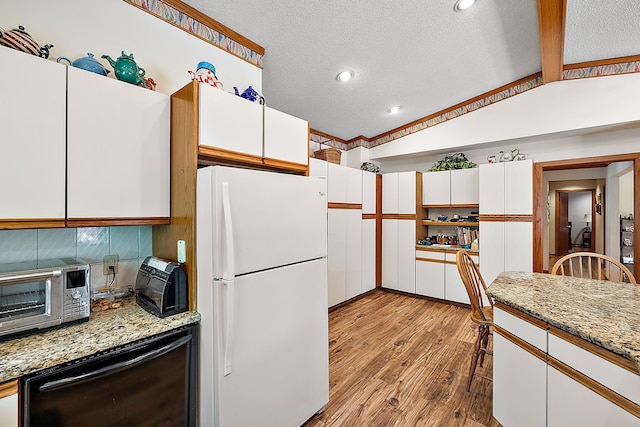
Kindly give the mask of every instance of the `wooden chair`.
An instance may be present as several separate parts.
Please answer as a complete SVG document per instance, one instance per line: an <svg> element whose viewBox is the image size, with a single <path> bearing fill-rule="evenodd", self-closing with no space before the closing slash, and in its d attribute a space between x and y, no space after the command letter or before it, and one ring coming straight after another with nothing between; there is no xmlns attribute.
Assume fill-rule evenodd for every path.
<svg viewBox="0 0 640 427"><path fill-rule="evenodd" d="M482 368L485 354L493 355L492 351L488 349L488 340L491 333L490 329L493 325L493 301L486 294L486 286L477 266L469 254L464 249L457 252L456 261L457 267L468 294L471 307L470 319L478 325L478 335L475 344L470 366L466 391L470 391L471 383L474 376L479 376L486 379L491 380L491 378L474 373L479 361ZM485 297L489 303L487 307L485 304Z"/></svg>
<svg viewBox="0 0 640 427"><path fill-rule="evenodd" d="M610 281L615 282L627 282L632 284L636 284L636 280L630 270L618 261L608 256L601 254L589 252L576 252L564 256L557 260L552 269L551 274L577 277Z"/></svg>

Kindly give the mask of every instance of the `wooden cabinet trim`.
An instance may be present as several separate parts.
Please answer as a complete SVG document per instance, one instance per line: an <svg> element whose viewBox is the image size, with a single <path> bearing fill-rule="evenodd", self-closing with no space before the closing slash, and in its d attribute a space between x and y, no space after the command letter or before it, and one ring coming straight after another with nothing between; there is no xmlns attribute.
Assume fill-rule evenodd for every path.
<svg viewBox="0 0 640 427"><path fill-rule="evenodd" d="M634 362L595 344L578 337L549 324L549 332L559 338L595 355L603 359L636 375L640 375L640 371L638 369L638 365L634 363Z"/></svg>
<svg viewBox="0 0 640 427"><path fill-rule="evenodd" d="M362 209L362 204L346 203L333 202L329 202L328 204L328 208L331 209L348 209L357 210Z"/></svg>
<svg viewBox="0 0 640 427"><path fill-rule="evenodd" d="M551 356L547 356L547 361L548 365L556 369L570 378L576 381L580 384L588 388L615 405L639 418L640 418L640 406L599 383L594 380Z"/></svg>
<svg viewBox="0 0 640 427"><path fill-rule="evenodd" d="M494 332L531 354L543 361L547 362L548 355L546 353L506 330L496 325L494 327Z"/></svg>
<svg viewBox="0 0 640 427"><path fill-rule="evenodd" d="M19 381L17 380L13 380L0 384L0 399L18 393Z"/></svg>
<svg viewBox="0 0 640 427"><path fill-rule="evenodd" d="M479 204L423 204L422 207L426 209L435 208L479 208Z"/></svg>
<svg viewBox="0 0 640 427"><path fill-rule="evenodd" d="M287 161L276 159L269 158L265 157L263 163L266 166L272 167L278 169L300 172L308 176L308 165L304 164Z"/></svg>
<svg viewBox="0 0 640 427"><path fill-rule="evenodd" d="M382 219L385 220L416 220L416 214L382 214Z"/></svg>
<svg viewBox="0 0 640 427"><path fill-rule="evenodd" d="M362 215L362 219L365 220L374 220L378 217L377 216L376 214L367 214L363 213Z"/></svg>
<svg viewBox="0 0 640 427"><path fill-rule="evenodd" d="M0 229L25 229L48 228L65 228L65 219L49 218L35 219L31 219L11 218L9 219L0 219Z"/></svg>
<svg viewBox="0 0 640 427"><path fill-rule="evenodd" d="M163 225L170 224L170 217L160 217L156 218L150 217L145 217L137 218L127 217L125 218L68 218L66 222L66 227L85 227L108 226L119 226L142 225Z"/></svg>
<svg viewBox="0 0 640 427"><path fill-rule="evenodd" d="M460 221L456 222L444 221L433 221L423 220L422 223L424 225L433 226L466 227L478 227L480 222L470 222Z"/></svg>
<svg viewBox="0 0 640 427"><path fill-rule="evenodd" d="M526 314L519 310L498 301L495 302L495 307L508 313L539 328L544 330L548 330L549 326L547 322Z"/></svg>
<svg viewBox="0 0 640 427"><path fill-rule="evenodd" d="M212 160L219 159L226 161L247 163L253 165L262 165L263 161L262 157L220 148L200 145L198 148L198 155L205 160L212 159Z"/></svg>
<svg viewBox="0 0 640 427"><path fill-rule="evenodd" d="M521 215L511 214L507 215L503 214L484 214L479 216L479 221L484 222L533 222L533 215L525 214Z"/></svg>

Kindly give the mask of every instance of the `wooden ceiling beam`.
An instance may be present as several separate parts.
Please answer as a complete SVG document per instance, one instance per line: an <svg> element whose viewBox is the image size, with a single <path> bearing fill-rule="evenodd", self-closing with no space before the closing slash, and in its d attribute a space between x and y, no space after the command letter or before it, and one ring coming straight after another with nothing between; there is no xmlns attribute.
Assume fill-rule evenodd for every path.
<svg viewBox="0 0 640 427"><path fill-rule="evenodd" d="M540 44L543 82L547 83L555 81L562 80L564 57L564 43L566 23L566 12L567 0L537 0Z"/></svg>

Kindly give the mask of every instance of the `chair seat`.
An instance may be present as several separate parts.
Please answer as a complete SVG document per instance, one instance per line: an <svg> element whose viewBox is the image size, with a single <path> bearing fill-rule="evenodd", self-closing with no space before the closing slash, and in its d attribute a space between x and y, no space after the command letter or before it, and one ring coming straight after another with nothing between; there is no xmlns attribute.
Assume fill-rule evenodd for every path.
<svg viewBox="0 0 640 427"><path fill-rule="evenodd" d="M486 306L480 308L484 316L484 319L480 318L479 313L472 312L470 316L472 321L479 324L493 325L493 306Z"/></svg>

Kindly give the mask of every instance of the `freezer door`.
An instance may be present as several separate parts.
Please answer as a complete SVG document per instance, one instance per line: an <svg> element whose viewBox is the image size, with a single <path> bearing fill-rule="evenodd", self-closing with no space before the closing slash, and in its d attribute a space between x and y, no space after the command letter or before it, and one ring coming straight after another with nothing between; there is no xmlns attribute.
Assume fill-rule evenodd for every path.
<svg viewBox="0 0 640 427"><path fill-rule="evenodd" d="M210 245L213 259L213 276L228 279L245 274L327 256L327 210L326 179L319 177L309 177L287 174L216 166L199 169L197 178L198 190L197 210L198 232L198 265L202 263L200 247ZM234 253L231 258L226 252L230 250Z"/></svg>
<svg viewBox="0 0 640 427"><path fill-rule="evenodd" d="M203 348L214 349L214 360L201 359L201 365L215 365L215 405L201 401L201 416L215 413L214 426L298 427L328 403L328 331L326 258L312 261L243 276L235 279L231 302L228 285L218 281L214 286L214 312L215 326L212 336L202 336ZM211 346L210 340L215 340L215 345Z"/></svg>

